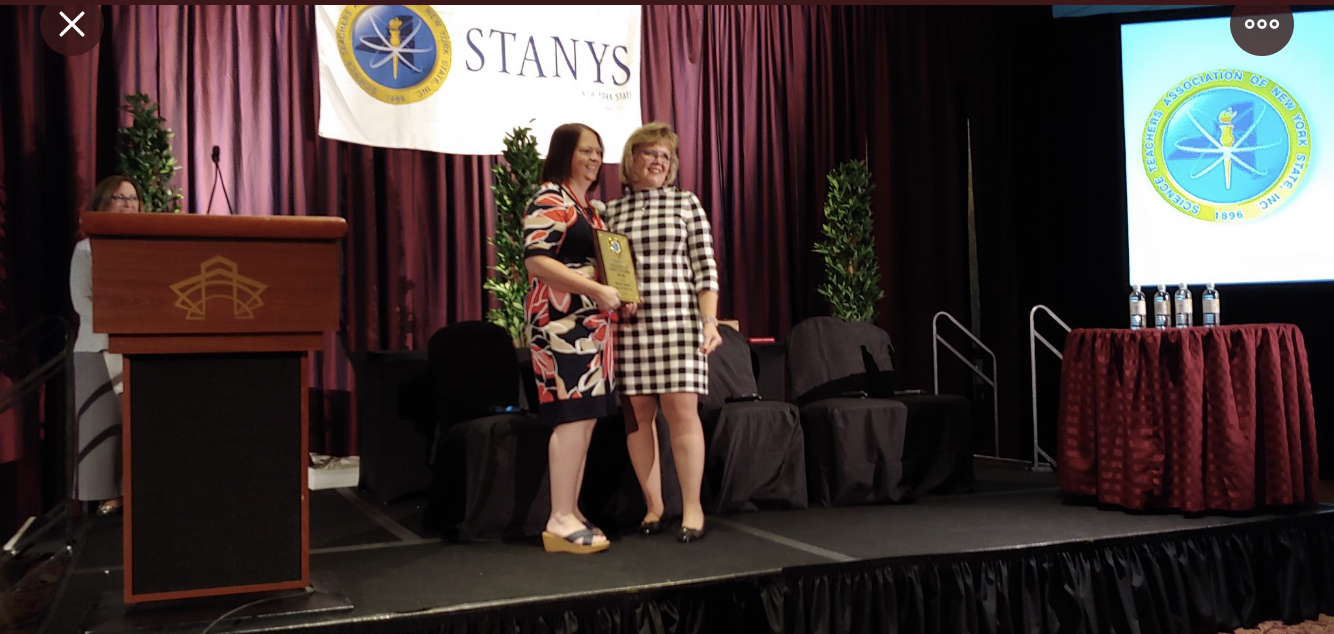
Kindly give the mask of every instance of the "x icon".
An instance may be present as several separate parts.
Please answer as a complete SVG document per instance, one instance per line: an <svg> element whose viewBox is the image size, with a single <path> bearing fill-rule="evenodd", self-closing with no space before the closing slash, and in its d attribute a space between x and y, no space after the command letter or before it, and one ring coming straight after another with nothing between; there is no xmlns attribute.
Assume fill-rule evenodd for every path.
<svg viewBox="0 0 1334 634"><path fill-rule="evenodd" d="M71 29L75 30L81 37L85 36L84 32L75 24L85 15L85 12L80 12L76 17L71 20L63 11L60 11L60 16L67 22L67 26L60 32L59 36L62 37Z"/></svg>
<svg viewBox="0 0 1334 634"><path fill-rule="evenodd" d="M40 25L41 35L46 44L57 53L68 56L82 55L97 47L104 30L104 21L101 7L97 5L45 5L41 12Z"/></svg>

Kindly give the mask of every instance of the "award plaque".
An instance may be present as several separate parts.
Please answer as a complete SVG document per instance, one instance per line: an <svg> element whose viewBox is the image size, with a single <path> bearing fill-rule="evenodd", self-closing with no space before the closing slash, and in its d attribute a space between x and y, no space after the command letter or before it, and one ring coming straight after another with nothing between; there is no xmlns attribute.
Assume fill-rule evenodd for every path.
<svg viewBox="0 0 1334 634"><path fill-rule="evenodd" d="M595 230L597 268L599 277L602 282L617 289L623 303L639 303L640 296L634 261L630 246L630 240L625 235L603 230Z"/></svg>

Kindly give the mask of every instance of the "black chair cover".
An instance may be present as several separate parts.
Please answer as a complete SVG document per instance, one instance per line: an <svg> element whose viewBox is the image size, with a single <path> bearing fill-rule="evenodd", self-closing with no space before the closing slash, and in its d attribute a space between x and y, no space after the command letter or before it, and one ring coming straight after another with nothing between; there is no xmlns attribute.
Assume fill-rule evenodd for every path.
<svg viewBox="0 0 1334 634"><path fill-rule="evenodd" d="M803 321L794 328L788 350L788 362L793 400L800 405L821 399L848 396L859 393L878 398L891 398L894 390L893 375L894 366L890 338L886 332L873 324L862 322L850 322L831 317L815 317Z"/></svg>
<svg viewBox="0 0 1334 634"><path fill-rule="evenodd" d="M503 328L486 321L468 321L448 325L437 331L428 342L431 384L437 422L447 427L457 423L490 415L506 408L520 409L520 374L511 337Z"/></svg>
<svg viewBox="0 0 1334 634"><path fill-rule="evenodd" d="M520 372L510 337L502 328L488 322L474 321L446 325L431 338L428 348L432 402L437 427L431 495L423 520L428 528L457 541L507 539L538 535L546 523L550 507L547 473L547 449L550 432L532 413L520 410Z"/></svg>
<svg viewBox="0 0 1334 634"><path fill-rule="evenodd" d="M908 413L907 407L899 401L869 397L871 392L884 392L874 384L883 374L868 374L866 357L871 357L882 372L892 370L888 334L871 324L850 322L830 317L815 317L798 324L791 333L788 361L791 389L799 404L806 445L808 494L810 505L835 506L903 500L910 494L903 485L903 459Z"/></svg>
<svg viewBox="0 0 1334 634"><path fill-rule="evenodd" d="M547 474L547 447L551 430L538 422L535 415L525 412L516 414L497 414L454 424L443 432L438 442L431 496L423 517L425 526L453 541L461 542L514 539L539 535L544 528L550 512L550 497Z"/></svg>
<svg viewBox="0 0 1334 634"><path fill-rule="evenodd" d="M709 358L709 392L702 400L702 414L707 442L705 477L702 495L707 513L718 513L774 508L804 508L808 505L805 466L805 443L796 406L789 403L759 400L751 360L751 351L745 337L731 327L720 328L724 342Z"/></svg>
<svg viewBox="0 0 1334 634"><path fill-rule="evenodd" d="M960 396L922 394L897 396L895 400L904 403L908 409L908 423L903 460L904 486L914 494L962 492L972 490L974 482L971 408L968 400Z"/></svg>
<svg viewBox="0 0 1334 634"><path fill-rule="evenodd" d="M429 389L429 364L425 350L415 351L374 351L348 354L355 372L358 431L358 451L360 455L360 487L383 503L428 492L432 477L429 464L431 441L434 436Z"/></svg>
<svg viewBox="0 0 1334 634"><path fill-rule="evenodd" d="M708 410L722 407L727 400L756 395L758 391L749 344L741 333L730 327L719 327L723 340L722 345L708 356L709 378L709 392L700 398L701 406Z"/></svg>

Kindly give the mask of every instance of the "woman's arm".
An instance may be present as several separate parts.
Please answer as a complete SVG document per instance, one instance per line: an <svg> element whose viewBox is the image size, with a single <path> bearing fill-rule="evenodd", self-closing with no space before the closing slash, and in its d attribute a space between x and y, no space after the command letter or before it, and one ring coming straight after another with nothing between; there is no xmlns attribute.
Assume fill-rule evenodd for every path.
<svg viewBox="0 0 1334 634"><path fill-rule="evenodd" d="M719 291L719 285L717 267L714 257L710 222L699 200L693 193L687 193L689 200L689 208L687 218L687 253L692 273L694 290L702 297L706 291Z"/></svg>
<svg viewBox="0 0 1334 634"><path fill-rule="evenodd" d="M695 291L699 296L699 318L704 320L704 341L700 342L699 351L706 355L723 345L723 335L718 334L718 263L714 262L714 236L708 226L708 215L704 213L704 207L699 202L698 196L690 194L691 216L686 230L691 232L687 240L687 247L690 252L690 269L695 279Z"/></svg>
<svg viewBox="0 0 1334 634"><path fill-rule="evenodd" d="M718 331L717 311L719 283L716 263L714 257L710 224L701 204L695 194L689 194L690 210L687 227L688 235L687 243L693 279L693 283L698 296L698 302L701 318L704 322L703 339L700 349L703 354L709 354L722 344L722 338Z"/></svg>
<svg viewBox="0 0 1334 634"><path fill-rule="evenodd" d="M73 307L81 320L91 320L93 306L92 299L91 268L91 253L87 243L80 243L76 244L71 260L70 273L70 294Z"/></svg>
<svg viewBox="0 0 1334 634"><path fill-rule="evenodd" d="M529 255L525 260L525 264L530 274L556 290L584 295L593 298L602 310L609 311L619 308L621 304L619 293L615 288L594 281L570 269L553 257L541 255Z"/></svg>
<svg viewBox="0 0 1334 634"><path fill-rule="evenodd" d="M706 324L712 323L717 326L717 314L718 292L711 290L703 290L698 295L698 300L700 315Z"/></svg>
<svg viewBox="0 0 1334 634"><path fill-rule="evenodd" d="M719 326L717 316L718 292L711 290L704 290L699 293L698 300L701 317L704 323L703 330L703 338L699 352L707 355L718 348L722 343L722 337L718 330Z"/></svg>

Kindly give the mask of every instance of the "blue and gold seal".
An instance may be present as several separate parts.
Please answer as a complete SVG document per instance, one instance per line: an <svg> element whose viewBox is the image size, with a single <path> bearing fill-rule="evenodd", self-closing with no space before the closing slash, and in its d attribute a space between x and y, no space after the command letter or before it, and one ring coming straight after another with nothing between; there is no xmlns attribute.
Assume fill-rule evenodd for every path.
<svg viewBox="0 0 1334 634"><path fill-rule="evenodd" d="M418 102L428 97L441 87L449 73L452 56L449 36L443 20L429 5L348 5L340 15L335 32L339 54L349 74L360 87L371 96L385 103L402 104Z"/></svg>
<svg viewBox="0 0 1334 634"><path fill-rule="evenodd" d="M1149 115L1144 128L1140 152L1146 176L1162 198L1186 215L1209 222L1229 222L1251 220L1275 211L1296 194L1310 166L1312 143L1310 120L1292 94L1271 79L1245 70L1226 69L1203 72L1186 78L1166 92Z"/></svg>

